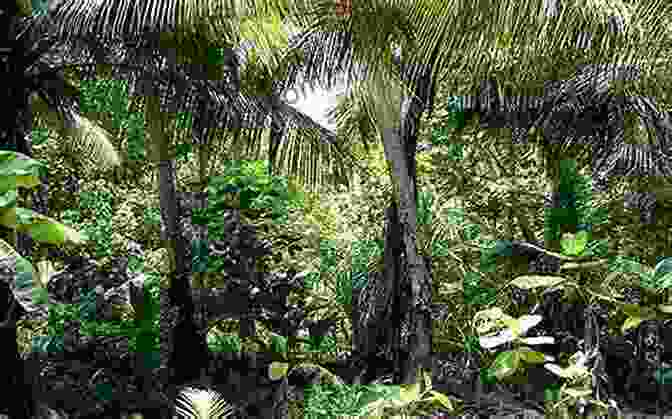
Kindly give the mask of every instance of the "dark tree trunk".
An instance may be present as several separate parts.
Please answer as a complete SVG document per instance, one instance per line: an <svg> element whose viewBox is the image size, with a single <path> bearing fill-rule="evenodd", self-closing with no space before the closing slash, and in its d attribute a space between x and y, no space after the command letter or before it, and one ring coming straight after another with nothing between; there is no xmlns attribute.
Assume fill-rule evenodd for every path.
<svg viewBox="0 0 672 419"><path fill-rule="evenodd" d="M423 77L414 85L416 97L403 96L400 111L400 125L398 129L386 130L388 135L383 135L386 159L391 163L392 174L399 206L391 205L390 211L397 211L397 217L389 217L385 220L396 224L388 229L395 233L386 237L385 247L399 246L398 256L392 261L394 268L386 263L385 268L395 273L394 296L392 323L399 326L395 331L395 383L406 384L415 383L418 369L422 367L430 368L431 344L432 336L430 311L432 292L431 277L417 249L417 188L415 155L416 149L418 124L425 104L430 102L433 91L433 83L431 77L431 66L426 66ZM401 75L406 70L402 64ZM399 239L393 238L398 233Z"/></svg>
<svg viewBox="0 0 672 419"><path fill-rule="evenodd" d="M382 274L376 272L358 296L357 310L353 310L353 323L358 329L352 332L356 351L371 364L381 352L388 361L392 361L394 368L393 383L398 384L415 384L419 367L431 368L431 321L430 312L432 292L431 277L425 261L419 256L416 244L417 220L417 194L415 157L418 121L432 93L431 66L427 66L423 77L415 87L416 98L402 96L400 106L400 124L396 127L384 127L382 134L386 159L391 166L391 177L394 193L385 218L385 229L384 266ZM390 325L381 331L380 324ZM397 55L396 61L401 67L401 59ZM370 370L367 378L372 379ZM405 71L402 65L401 74Z"/></svg>
<svg viewBox="0 0 672 419"><path fill-rule="evenodd" d="M15 26L18 19L18 9L15 1L10 1L0 6L0 75L0 92L8 103L5 114L0 120L0 150L15 151L31 156L30 146L26 139L32 128L32 117L29 98L24 86L16 82L18 71L24 72L8 58L12 47L16 48L21 46L12 45L12 41L15 37ZM29 418L34 415L36 405L30 380L26 380L25 366L18 349L16 322L18 315L17 303L5 281L0 281L0 336L0 345L4 368L0 381L0 394L13 396L0 397L0 412L6 413L13 418ZM19 253L24 256L30 255L32 240L20 236L17 244Z"/></svg>
<svg viewBox="0 0 672 419"><path fill-rule="evenodd" d="M395 357L394 353L399 336L393 327L380 327L381 324L389 325L398 324L399 318L393 318L399 310L396 290L399 283L400 270L397 262L401 256L401 233L399 226L396 204L394 202L386 209L385 226L385 246L383 258L384 263L383 272L372 272L365 287L357 296L357 300L353 304L353 339L355 350L367 363L364 376L365 384L371 381L379 375L376 370L385 366L372 365L382 360L381 353L387 362L394 361Z"/></svg>
<svg viewBox="0 0 672 419"><path fill-rule="evenodd" d="M12 418L31 418L37 410L32 386L30 383L34 381L35 377L27 377L25 363L19 353L16 322L17 318L18 304L14 299L8 285L0 281L0 296L3 309L3 318L0 322L0 353L4 362L4 370L0 380L0 393L7 395L15 395L11 397L3 397L0 403L0 413L8 414Z"/></svg>
<svg viewBox="0 0 672 419"><path fill-rule="evenodd" d="M402 279L404 275L408 275L408 271L404 271L405 267L401 264L403 256L403 243L401 226L399 222L398 207L394 201L387 209L386 224L386 231L384 257L384 282L391 285L390 301L392 310L390 314L390 324L401 326L390 330L388 348L392 350L392 358L394 362L395 370L394 382L402 383L407 372L400 369L407 368L410 347L404 347L401 342L408 329L401 330L403 326L407 329L402 308L402 297L401 288L404 284Z"/></svg>
<svg viewBox="0 0 672 419"><path fill-rule="evenodd" d="M153 95L146 98L146 115L150 129L150 135L155 152L150 153L153 159L158 159L159 173L159 194L162 223L165 227L162 239L171 254L171 267L169 293L170 306L178 308L179 317L172 331L172 353L168 356L162 354L161 359L169 358L167 367L172 373L173 383L157 383L156 371L146 370L143 377L144 389L148 392L158 388L171 387L172 384L189 381L200 377L203 367L207 366L208 353L205 335L198 333L195 321L195 309L191 294L190 279L191 275L190 262L186 260L187 244L178 221L178 207L175 177L175 162L169 155L166 133L166 119L161 111L158 97ZM163 406L150 404L149 413ZM151 74L146 74L147 79L151 81ZM197 362L184 362L187 358Z"/></svg>
<svg viewBox="0 0 672 419"><path fill-rule="evenodd" d="M285 132L287 123L272 110L271 117L271 126L269 142L269 175L273 175L277 157L277 152ZM274 104L279 101L277 97L273 97Z"/></svg>

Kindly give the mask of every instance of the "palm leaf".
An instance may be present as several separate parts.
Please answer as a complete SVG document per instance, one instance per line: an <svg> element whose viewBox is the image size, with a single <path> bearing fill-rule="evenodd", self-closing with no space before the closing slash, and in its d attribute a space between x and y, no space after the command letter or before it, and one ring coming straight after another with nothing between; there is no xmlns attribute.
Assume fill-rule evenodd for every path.
<svg viewBox="0 0 672 419"><path fill-rule="evenodd" d="M176 412L178 418L196 418L200 419L229 417L235 412L235 408L224 400L222 395L213 390L202 390L191 387L187 387L180 392L176 401Z"/></svg>

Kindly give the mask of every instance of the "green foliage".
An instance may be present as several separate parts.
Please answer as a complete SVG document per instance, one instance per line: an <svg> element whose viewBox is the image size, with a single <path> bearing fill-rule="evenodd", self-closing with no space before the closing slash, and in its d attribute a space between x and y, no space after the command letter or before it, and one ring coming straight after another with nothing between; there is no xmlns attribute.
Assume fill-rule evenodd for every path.
<svg viewBox="0 0 672 419"><path fill-rule="evenodd" d="M304 410L306 419L310 419L325 418L334 419L345 416L359 416L359 410L361 398L366 395L372 392L371 388L367 386L356 385L350 386L342 386L326 383L324 384L308 386L305 391L305 405Z"/></svg>
<svg viewBox="0 0 672 419"><path fill-rule="evenodd" d="M98 257L110 256L112 253L112 243L111 239L112 235L112 197L110 193L105 191L91 191L89 192L83 192L80 196L80 207L91 212L95 220L95 224L87 224L83 226L84 233L96 246L96 253Z"/></svg>
<svg viewBox="0 0 672 419"><path fill-rule="evenodd" d="M466 124L466 118L464 110L464 96L449 96L446 101L446 110L448 111L448 115L444 122L445 126L452 129L456 130L460 130L464 128Z"/></svg>
<svg viewBox="0 0 672 419"><path fill-rule="evenodd" d="M146 224L160 224L161 220L161 216L160 209L155 207L150 207L152 208L144 208L143 211L143 219Z"/></svg>
<svg viewBox="0 0 672 419"><path fill-rule="evenodd" d="M130 102L128 95L128 83L124 80L95 79L97 80L82 80L80 88L80 106L83 112L93 114L97 116L106 115L114 129L118 131L123 131L123 135L127 140L126 150L129 161L146 161L147 157L145 138L145 117L143 112L129 112ZM179 112L174 119L172 128L177 132L189 132L193 125L193 115L188 112ZM193 151L191 142L182 142L175 145L175 159L187 160Z"/></svg>
<svg viewBox="0 0 672 419"><path fill-rule="evenodd" d="M303 283L305 288L310 289L315 289L319 283L320 275L318 272L310 272L304 279Z"/></svg>
<svg viewBox="0 0 672 419"><path fill-rule="evenodd" d="M49 132L48 129L44 128L34 128L31 133L31 138L33 147L34 146L38 146L43 144L48 140L49 134L48 136Z"/></svg>
<svg viewBox="0 0 672 419"><path fill-rule="evenodd" d="M55 351L62 347L62 338L66 331L65 327L66 323L74 322L79 324L82 334L93 336L135 336L136 329L131 321L126 320L115 322L102 322L96 319L95 293L91 289L84 297L80 303L76 304L63 304L57 303L50 305L47 323L47 335L36 337L33 341L33 350L38 351ZM135 339L132 337L130 346L135 349Z"/></svg>
<svg viewBox="0 0 672 419"><path fill-rule="evenodd" d="M129 116L125 123L127 142L127 154L130 161L146 161L145 144L145 128L144 115L135 113Z"/></svg>
<svg viewBox="0 0 672 419"><path fill-rule="evenodd" d="M44 15L48 12L49 7L49 3L48 0L31 0L32 12L33 16L37 16Z"/></svg>
<svg viewBox="0 0 672 419"><path fill-rule="evenodd" d="M337 264L336 243L330 240L328 241L320 241L320 257L321 261L320 270L321 273L333 272Z"/></svg>
<svg viewBox="0 0 672 419"><path fill-rule="evenodd" d="M432 242L432 246L431 253L432 257L444 257L448 256L450 246L446 240L436 240Z"/></svg>
<svg viewBox="0 0 672 419"><path fill-rule="evenodd" d="M309 342L306 350L309 352L314 351L312 352L332 353L336 351L337 346L336 341L334 337L330 335L326 335L321 337L309 336L308 340Z"/></svg>
<svg viewBox="0 0 672 419"><path fill-rule="evenodd" d="M224 193L232 191L240 195L240 209L261 209L268 208L272 210L272 219L279 222L286 222L287 208L291 206L297 208L302 206L303 196L298 192L290 193L287 181L284 177L268 175L268 161L227 161L222 175L214 179L209 188L209 192L212 192L214 207L219 209L224 203L222 199Z"/></svg>
<svg viewBox="0 0 672 419"><path fill-rule="evenodd" d="M208 263L210 259L208 253L208 241L200 239L198 240L193 240L191 244L192 250L192 272L207 272L208 270L209 263ZM216 265L221 265L221 261L215 260L213 263Z"/></svg>
<svg viewBox="0 0 672 419"><path fill-rule="evenodd" d="M108 113L114 127L117 130L121 129L128 116L128 82L124 80L115 80L97 79L95 80L82 80L80 88L80 109L85 113Z"/></svg>
<svg viewBox="0 0 672 419"><path fill-rule="evenodd" d="M283 223L287 221L288 209L292 207L300 208L302 203L302 196L298 193L289 193L286 178L275 176L269 176L267 170L267 161L227 161L226 168L223 174L211 180L208 186L208 209L194 209L192 219L195 224L207 225L209 237L215 240L225 240L222 219L224 211L232 207L231 195L239 197L241 211L270 209L273 221ZM215 258L209 258L207 262L209 270L216 271L222 270L223 262ZM204 260L197 261L199 266L203 264ZM194 255L203 253L199 251Z"/></svg>
<svg viewBox="0 0 672 419"><path fill-rule="evenodd" d="M487 273L490 272L494 272L496 266L497 256L503 255L503 247L505 246L504 241L498 241L494 247L482 247L480 257L480 270Z"/></svg>
<svg viewBox="0 0 672 419"><path fill-rule="evenodd" d="M62 220L66 223L72 225L79 223L82 217L81 212L79 209L68 209L63 212Z"/></svg>
<svg viewBox="0 0 672 419"><path fill-rule="evenodd" d="M80 107L83 113L94 114L98 117L106 114L115 130L123 130L127 141L127 155L130 161L146 161L145 144L145 121L144 114L140 112L129 112L128 83L124 80L115 80L98 79L94 80L82 80L80 87ZM183 121L178 118L177 126L189 126L187 121Z"/></svg>
<svg viewBox="0 0 672 419"><path fill-rule="evenodd" d="M497 289L483 287L481 284L480 274L476 272L466 272L463 281L463 291L465 304L482 305L487 305L492 304L495 300L497 292Z"/></svg>
<svg viewBox="0 0 672 419"><path fill-rule="evenodd" d="M417 225L431 225L432 221L432 214L431 210L434 199L433 195L431 191L419 191L418 195L417 210Z"/></svg>
<svg viewBox="0 0 672 419"><path fill-rule="evenodd" d="M286 337L273 333L271 337L270 347L271 351L279 354L283 354L286 356L288 348L287 339Z"/></svg>
<svg viewBox="0 0 672 419"><path fill-rule="evenodd" d="M371 261L381 257L384 250L384 242L381 240L359 240L352 243L351 261L353 280L353 288L363 288L366 282L366 276L360 277L357 273L368 273L368 268Z"/></svg>
<svg viewBox="0 0 672 419"><path fill-rule="evenodd" d="M179 112L176 118L175 122L175 126L176 130L191 130L193 125L193 116L188 112ZM191 151L191 143L185 143L180 145L183 147L181 148L182 152L177 154L179 155L183 154L187 152Z"/></svg>
<svg viewBox="0 0 672 419"><path fill-rule="evenodd" d="M352 279L350 273L346 272L337 272L336 275L336 293L337 302L342 305L346 305L350 304L352 300L352 296L353 286Z"/></svg>
<svg viewBox="0 0 672 419"><path fill-rule="evenodd" d="M176 145L176 159L178 160L182 160L186 161L190 159L193 155L192 148L192 144L190 143L181 143Z"/></svg>
<svg viewBox="0 0 672 419"><path fill-rule="evenodd" d="M449 160L461 162L464 158L464 145L459 143L452 143L450 140L451 137L448 129L444 127L445 128L433 128L432 133L431 140L433 145L439 146L443 146L447 147L447 156Z"/></svg>
<svg viewBox="0 0 672 419"><path fill-rule="evenodd" d="M160 276L155 273L148 273L144 285L146 319L122 318L120 320L102 321L96 317L96 295L94 290L89 290L83 293L82 299L76 304L66 304L56 303L50 305L47 323L47 335L33 340L33 350L40 351L48 350L55 351L63 344L58 342L64 334L66 322L79 322L82 334L90 336L126 336L130 338L129 347L131 351L139 350L149 353L159 350L159 306Z"/></svg>
<svg viewBox="0 0 672 419"><path fill-rule="evenodd" d="M481 229L480 225L471 223L467 224L465 224L462 230L462 236L465 241L476 240L479 236L480 238Z"/></svg>
<svg viewBox="0 0 672 419"><path fill-rule="evenodd" d="M232 334L212 333L208 333L207 339L207 343L210 350L214 352L241 352L241 342L239 336Z"/></svg>
<svg viewBox="0 0 672 419"><path fill-rule="evenodd" d="M220 181L214 181L208 186L210 207L201 213L194 211L194 223L207 224L212 238L222 238L221 219L224 209L230 205L229 194L239 197L241 209L256 213L269 210L275 221L287 221L287 208L300 205L300 198L289 193L286 182L268 177L265 162L228 162L228 169ZM324 241L320 243L321 272L313 272L306 280L306 288L315 288L322 274L334 275L339 304L351 304L352 289L363 286L367 279L369 262L382 254L382 241L368 240L352 241L349 272L338 272L339 250L335 242ZM588 228L606 221L606 212L591 209L589 185L585 178L578 176L574 166L563 163L561 180L562 210L549 211L547 215L547 233L559 239L559 224L571 224ZM125 321L117 322L91 322L91 307L85 299L80 307L60 307L56 304L50 312L50 334L62 332L65 320L81 319L86 330L102 334L128 333L135 337L142 336L137 346L149 351L157 341L158 322L153 311L148 320L138 323ZM467 272L464 276L464 300L466 304L492 304L496 293L495 289L483 289L483 273L494 272L498 256L506 255L506 243L494 240L482 245L480 272ZM444 127L433 129L432 141L435 145L448 147L450 160L460 161L463 157L464 145L451 143L448 128L462 129L466 122L457 96L448 100L449 117ZM125 116L126 120L117 126L127 130L129 157L144 161L144 118L136 113ZM67 211L66 222L79 223L87 216L86 209L92 209L97 225L109 219L109 207L93 204L100 199L83 198L82 208ZM430 209L435 200L442 200L441 196L434 197L428 190L418 193L418 225L432 225L436 220ZM465 223L464 210L456 209L446 215L448 222L462 225L462 240L475 240L481 236L481 225ZM353 211L355 219L364 218L361 213L367 210L366 206L380 208L371 202L370 195L365 195ZM212 342L215 347L233 349L240 348L240 341L236 347L237 336L228 336ZM204 263L216 271L221 269L220 261L208 261L207 253L192 252L199 267ZM588 242L587 253L594 255L606 255L606 240ZM432 256L447 257L450 244L446 241L432 242ZM143 215L145 222L154 224L161 219L156 208L147 208ZM98 241L110 236L110 229L104 226L91 231L92 238ZM177 158L188 158L192 152L190 144L176 145ZM99 93L108 96L113 108L121 109L110 114L121 116L123 106L117 96ZM189 116L179 115L175 123L179 129L188 129L192 121ZM327 336L320 342L311 342L309 350L328 347L332 336ZM148 294L153 301L158 301L158 281ZM142 266L142 260L134 258L129 263L133 270ZM100 112L107 109L99 105L89 105L92 112ZM614 262L610 267L628 269L627 263ZM326 410L312 410L313 416L326 417ZM334 406L323 400L312 407ZM476 336L466 336L465 346L469 346ZM381 218L373 217L373 221L380 224ZM203 243L195 244L201 251ZM57 345L56 340L52 340L50 345ZM365 230L368 235L372 232L370 228ZM376 192L382 188L371 187ZM354 395L347 389L348 396Z"/></svg>
<svg viewBox="0 0 672 419"><path fill-rule="evenodd" d="M337 303L344 305L350 305L352 301L352 293L354 289L363 288L368 279L369 266L372 259L378 258L382 253L382 243L370 240L360 240L353 242L351 250L351 258L350 269L347 271L337 271L338 267L337 246L335 242L331 240L322 240L320 243L320 256L321 260L320 269L320 275L334 275L336 285L335 289ZM314 283L307 285L312 288L317 285ZM315 281L319 280L319 276L315 276Z"/></svg>
<svg viewBox="0 0 672 419"><path fill-rule="evenodd" d="M544 236L546 241L560 240L561 226L574 226L579 230L591 230L595 226L606 222L607 218L606 210L592 208L592 188L590 178L579 174L574 160L564 160L560 162L559 207L553 208L545 208Z"/></svg>

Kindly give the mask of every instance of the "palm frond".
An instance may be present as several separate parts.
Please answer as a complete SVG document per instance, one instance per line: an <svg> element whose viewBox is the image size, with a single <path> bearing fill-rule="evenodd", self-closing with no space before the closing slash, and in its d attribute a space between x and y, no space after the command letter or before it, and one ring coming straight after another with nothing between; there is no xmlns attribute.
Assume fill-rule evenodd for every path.
<svg viewBox="0 0 672 419"><path fill-rule="evenodd" d="M240 22L247 18L269 18L291 14L303 15L309 12L308 2L301 0L292 0L280 2L273 0L195 0L183 1L165 0L148 2L140 4L132 0L123 0L112 2L105 2L85 0L63 0L51 7L49 18L55 26L59 38L66 39L97 37L102 33L106 37L127 39L141 36L147 32L181 33L186 39L197 30L205 30L209 40L233 39L234 34L240 33Z"/></svg>
<svg viewBox="0 0 672 419"><path fill-rule="evenodd" d="M213 390L204 390L191 387L185 387L179 394L176 400L176 412L178 418L196 418L200 419L211 418L224 418L232 416L235 411L235 407L224 400L222 395Z"/></svg>
<svg viewBox="0 0 672 419"><path fill-rule="evenodd" d="M33 101L32 105L35 110L47 118L52 127L56 128L62 138L69 138L70 141L65 141L60 144L72 154L81 154L83 162L89 162L93 165L88 167L105 168L110 168L121 164L120 156L111 141L112 135L103 128L94 122L72 111L73 124L65 124L61 119L56 112L52 111L43 101Z"/></svg>
<svg viewBox="0 0 672 419"><path fill-rule="evenodd" d="M143 73L158 74L156 83L160 93L162 112L191 112L194 117L193 139L212 138L211 133L240 130L238 140L246 142L249 150L261 144L260 137L264 128L269 128L268 115L274 115L286 125L287 141L281 141L280 156L288 155L285 145L290 145L290 154L303 150L299 165L282 165L289 170L288 174L303 180L311 189L322 183L323 174L332 171L337 177L346 178L353 158L348 156L347 148L337 143L335 135L307 116L287 104L275 105L278 96L248 96L239 91L238 63L243 62L246 70L254 69L254 65L245 62L247 45L227 50L228 64L222 81L214 81L199 76L198 70L188 63L181 63L174 57L159 57L151 53L151 42L121 42L86 40L60 44L51 57L60 57L60 69L73 64L94 69L104 63L111 66L110 77L129 80L129 95L144 94L146 77ZM220 135L219 139L223 141L229 137ZM264 71L269 78L272 72ZM269 79L278 88L278 84Z"/></svg>

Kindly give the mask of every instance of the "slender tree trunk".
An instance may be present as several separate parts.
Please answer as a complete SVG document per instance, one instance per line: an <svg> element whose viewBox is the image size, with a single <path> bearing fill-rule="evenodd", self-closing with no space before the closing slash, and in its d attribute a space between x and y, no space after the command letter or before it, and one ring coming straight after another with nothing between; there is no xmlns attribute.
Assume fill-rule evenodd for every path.
<svg viewBox="0 0 672 419"><path fill-rule="evenodd" d="M178 209L175 180L175 163L168 154L168 138L165 134L167 116L162 114L159 104L158 94L151 94L146 97L146 111L151 137L151 159L158 162L159 170L158 183L162 223L166 227L163 239L170 256L170 278L169 293L171 305L179 307L179 319L173 330L173 345L168 366L162 366L174 371L175 380L182 382L200 376L200 369L192 363L183 361L187 359L207 361L207 346L204 336L200 336L195 329L194 318L194 307L191 296L189 267L186 260L186 244L178 220ZM158 385L152 380L153 371L146 370L143 380L147 392Z"/></svg>
<svg viewBox="0 0 672 419"><path fill-rule="evenodd" d="M417 370L427 359L431 351L431 322L428 309L431 303L431 278L416 248L416 217L415 182L408 174L408 165L399 141L394 145L391 140L385 147L387 159L392 162L394 176L398 179L399 205L392 203L388 211L397 213L395 217L387 217L385 221L397 224L389 227L390 234L386 235L386 253L398 256L391 259L386 258L385 281L393 281L392 324L400 326L394 330L395 354L395 370L398 374L396 378L400 383L407 384L415 383ZM389 247L397 245L397 250ZM393 263L393 267L386 264ZM408 328L405 332L402 328Z"/></svg>
<svg viewBox="0 0 672 419"><path fill-rule="evenodd" d="M432 93L429 66L425 73L425 77L415 86L416 97L401 96L399 128L384 128L382 132L386 159L390 164L395 198L399 203L396 208L393 202L389 211L397 211L397 217L388 217L385 221L399 224L389 228L400 236L400 247L397 251L400 257L394 259L395 267L385 265L387 281L395 281L392 324L400 326L394 330L395 351L395 382L403 384L411 384L416 382L418 369L423 367L429 368L430 363L432 334L430 312L432 293L431 278L425 264L417 251L417 196L415 152L417 141L417 132L419 119L423 111L423 105ZM385 242L386 249L395 245L396 240L391 240L392 236L388 235Z"/></svg>
<svg viewBox="0 0 672 419"><path fill-rule="evenodd" d="M284 134L286 127L286 122L274 112L271 115L272 118L271 123L271 128L269 138L269 175L273 175L274 171L274 167L277 163L277 154L278 148ZM274 103L280 102L278 98L274 96Z"/></svg>

